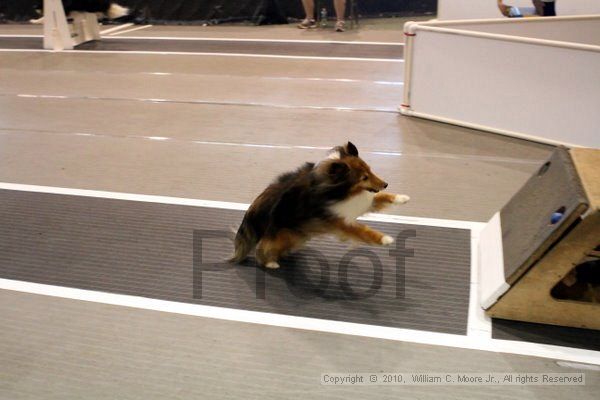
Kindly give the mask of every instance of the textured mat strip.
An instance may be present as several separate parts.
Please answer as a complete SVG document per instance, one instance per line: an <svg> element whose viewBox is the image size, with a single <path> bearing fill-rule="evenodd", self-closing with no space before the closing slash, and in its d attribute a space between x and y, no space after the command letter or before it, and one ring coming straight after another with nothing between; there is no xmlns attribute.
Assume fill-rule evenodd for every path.
<svg viewBox="0 0 600 400"><path fill-rule="evenodd" d="M403 46L389 45L377 45L342 43L307 43L269 42L205 40L200 41L180 40L126 39L122 38L116 39L105 38L100 41L90 42L79 45L76 49L100 51L131 51L209 53L231 53L294 56L319 57L403 59ZM43 38L36 38L2 37L0 41L0 49L43 49Z"/></svg>
<svg viewBox="0 0 600 400"><path fill-rule="evenodd" d="M466 332L469 291L470 232L466 230L384 223L372 223L378 228L398 238L398 243L405 243L406 251L399 247L352 249L336 240L326 238L308 243L308 248L283 261L281 269L274 271L257 270L252 259L243 265L230 265L221 263L232 253L231 228L239 223L243 214L239 211L2 190L0 196L0 277L4 278L183 302L377 325L461 334Z"/></svg>

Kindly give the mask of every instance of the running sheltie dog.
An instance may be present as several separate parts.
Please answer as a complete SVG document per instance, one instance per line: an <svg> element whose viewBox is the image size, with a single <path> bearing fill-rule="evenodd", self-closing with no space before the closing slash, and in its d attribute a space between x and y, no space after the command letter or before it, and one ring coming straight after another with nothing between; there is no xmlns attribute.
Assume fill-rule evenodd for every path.
<svg viewBox="0 0 600 400"><path fill-rule="evenodd" d="M394 242L393 238L357 222L355 219L367 212L380 210L392 204L402 204L410 200L408 196L380 192L389 185L372 172L368 164L359 157L358 149L351 143L331 149L329 157L317 164L307 163L295 171L281 175L256 198L247 211L235 237L235 254L230 261L237 262L244 260L251 251L256 248L256 259L259 265L269 268L279 268L278 260L284 255L298 248L312 237L320 234L333 233L343 240L350 239L373 245L388 245Z"/></svg>
<svg viewBox="0 0 600 400"><path fill-rule="evenodd" d="M62 0L65 13L67 17L73 12L84 12L97 13L100 18L117 19L125 16L129 14L129 9L118 4L110 0ZM39 24L43 23L43 15L38 19L30 20L31 23ZM41 15L43 12L43 2L40 0L37 10Z"/></svg>

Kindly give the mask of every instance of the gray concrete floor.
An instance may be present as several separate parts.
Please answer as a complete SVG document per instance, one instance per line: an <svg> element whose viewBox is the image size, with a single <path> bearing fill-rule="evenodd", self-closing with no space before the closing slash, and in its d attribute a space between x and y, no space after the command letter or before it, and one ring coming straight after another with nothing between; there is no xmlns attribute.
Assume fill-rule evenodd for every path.
<svg viewBox="0 0 600 400"><path fill-rule="evenodd" d="M392 212L414 216L485 221L513 195L551 151L551 147L424 120L406 118L394 113L402 97L403 63L203 56L28 53L3 53L0 59L0 181L248 203L278 173L323 156L323 149L352 139L369 163L391 183L391 190L411 195L411 203ZM587 387L424 387L324 387L319 384L320 373L334 371L575 372L562 369L550 360L295 330L137 310L0 290L0 356L0 397L13 399L54 398L290 398L308 394L317 398L544 398L592 398L598 389L599 373L589 371ZM154 27L131 33L137 36L242 37L281 39L402 41L402 34L395 24L378 26L374 23L340 36L324 31L302 32L291 26L267 27ZM0 34L37 34L40 26L0 26ZM336 110L340 106L381 111Z"/></svg>
<svg viewBox="0 0 600 400"><path fill-rule="evenodd" d="M11 182L233 201L248 203L274 176L307 160L317 160L325 154L323 149L306 149L298 146L327 147L352 139L380 174L390 181L392 190L409 193L414 201L395 212L414 216L485 221L500 208L549 154L550 147L433 122L403 117L394 112L402 98L403 63L337 60L249 59L243 57L20 53L6 53L0 62L0 105L2 152L0 179ZM243 144L282 145L290 148L249 148ZM245 170L246 176L232 184L239 170ZM171 139L158 142L143 138L157 136ZM73 118L73 112L86 118Z"/></svg>
<svg viewBox="0 0 600 400"><path fill-rule="evenodd" d="M553 360L423 345L207 319L19 293L0 291L0 318L3 328L0 332L0 397L4 399L198 399L285 399L305 397L320 399L441 399L596 399L600 384L600 372L560 367ZM586 373L586 386L428 386L321 386L321 373L340 372L380 372L473 372Z"/></svg>

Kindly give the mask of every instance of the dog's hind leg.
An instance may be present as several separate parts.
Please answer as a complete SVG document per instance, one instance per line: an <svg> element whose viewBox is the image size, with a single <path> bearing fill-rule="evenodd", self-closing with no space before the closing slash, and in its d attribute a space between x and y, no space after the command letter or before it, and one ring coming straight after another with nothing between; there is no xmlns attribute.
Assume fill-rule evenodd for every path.
<svg viewBox="0 0 600 400"><path fill-rule="evenodd" d="M293 250L301 246L305 241L305 237L297 233L287 230L281 230L272 237L263 237L258 243L256 251L256 257L258 264L267 268L275 269L280 267L278 262L281 257Z"/></svg>
<svg viewBox="0 0 600 400"><path fill-rule="evenodd" d="M371 211L379 211L391 205L396 204L403 204L409 201L409 196L405 195L394 194L388 193L380 193L375 194L371 207Z"/></svg>
<svg viewBox="0 0 600 400"><path fill-rule="evenodd" d="M337 234L343 237L350 238L367 244L378 245L388 245L394 242L394 239L390 236L386 235L367 226L356 222L349 223L344 220L339 219L332 222L337 231Z"/></svg>

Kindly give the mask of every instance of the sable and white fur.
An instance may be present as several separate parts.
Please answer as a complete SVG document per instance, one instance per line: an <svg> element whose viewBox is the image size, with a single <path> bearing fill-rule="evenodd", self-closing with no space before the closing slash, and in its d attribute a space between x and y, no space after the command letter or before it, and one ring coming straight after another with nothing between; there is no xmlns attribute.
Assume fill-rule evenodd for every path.
<svg viewBox="0 0 600 400"><path fill-rule="evenodd" d="M130 12L129 8L120 5L109 0L62 0L66 16L72 16L72 13L77 12L85 12L96 13L99 18L117 19L128 15ZM39 18L30 20L31 23L38 24L43 23L44 18L43 15ZM43 8L41 4L37 11L41 14L43 14Z"/></svg>
<svg viewBox="0 0 600 400"><path fill-rule="evenodd" d="M357 148L350 141L346 145L335 147L326 159L317 164L307 163L295 171L282 174L258 196L247 211L236 235L235 242L235 254L231 260L238 263L246 258L249 253L256 248L256 257L259 264L269 268L279 268L279 258L298 248L315 235L332 233L344 240L350 239L364 243L375 245L387 245L393 243L393 238L357 222L356 219L367 212L378 211L392 204L402 204L410 200L408 196L380 192L389 185L373 173L368 165L359 157Z"/></svg>

